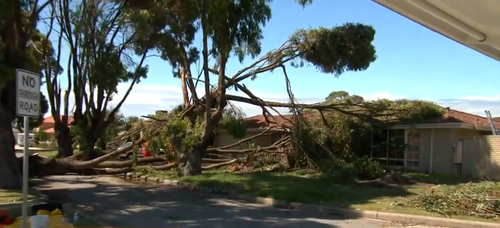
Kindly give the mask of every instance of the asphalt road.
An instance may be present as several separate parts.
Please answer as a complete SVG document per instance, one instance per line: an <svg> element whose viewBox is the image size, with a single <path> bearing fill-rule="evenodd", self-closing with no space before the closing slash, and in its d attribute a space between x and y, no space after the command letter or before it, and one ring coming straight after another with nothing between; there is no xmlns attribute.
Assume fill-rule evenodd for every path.
<svg viewBox="0 0 500 228"><path fill-rule="evenodd" d="M53 176L48 178L39 185L39 189L52 197L56 197L72 203L94 218L102 221L114 227L193 227L216 228L252 228L256 227L265 228L377 228L405 227L429 228L425 226L414 226L374 220L356 219L345 219L331 215L323 215L306 211L279 209L256 204L252 204L226 199L222 196L203 193L183 188L161 186L141 185L130 183L115 177L87 177L66 175L68 176Z"/></svg>

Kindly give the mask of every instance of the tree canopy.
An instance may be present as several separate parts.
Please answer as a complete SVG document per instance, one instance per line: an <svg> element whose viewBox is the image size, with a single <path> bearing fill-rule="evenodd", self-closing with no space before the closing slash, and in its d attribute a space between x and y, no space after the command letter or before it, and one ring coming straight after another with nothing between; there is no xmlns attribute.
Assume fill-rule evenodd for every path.
<svg viewBox="0 0 500 228"><path fill-rule="evenodd" d="M372 44L375 34L373 27L359 23L347 23L329 28L324 27L298 30L281 46L273 50L262 50L263 29L272 17L271 0L259 0L239 1L234 0L200 1L195 0L107 1L85 0L81 1L61 0L50 0L43 5L48 7L47 34L40 34L35 28L41 10L27 4L25 9L17 6L19 12L32 12L28 18L29 26L19 27L7 25L6 31L14 29L17 33L4 32L2 39L11 42L6 48L3 64L13 68L34 65L27 59L41 59L40 63L34 62L44 76L51 113L55 120L56 137L59 145L59 159L52 163L51 173L72 170L90 170L104 172L97 167L111 166L130 169L133 163L105 163L108 159L132 148L110 152L100 157L96 157L93 148L118 117L117 113L135 84L146 78L149 69L144 60L153 54L158 54L172 69L172 76L179 79L183 95L183 104L177 109L156 114L147 125L154 128L135 136L135 146L147 141L162 147L169 145L175 150L178 174L182 176L201 174L201 160L213 149L214 136L217 131L224 130L245 141L245 130L242 125L243 112L231 106L231 101L243 102L261 107L263 114L270 114L274 107L289 107L295 115L301 110L309 109L344 112L337 102L318 104L300 104L296 101L287 71L287 64L297 67L312 65L324 73L338 77L347 71L361 71L367 69L376 58L375 48ZM261 99L242 83L248 79L256 80L259 74L281 68L290 99L289 103L268 102ZM227 71L227 64L233 56L241 62L248 57L257 59L253 63L232 74ZM118 84L129 84L128 88L121 101L113 101L114 107L110 108L110 103L116 96ZM9 11L4 14L8 20L24 25L22 19L16 18L16 14ZM81 153L73 155L71 141L76 141L80 147ZM226 93L230 86L246 95L238 96ZM201 72L192 72L193 65L199 61L203 64ZM40 52L32 53L26 47L29 40ZM75 103L74 111L70 112L69 101L71 95ZM65 49L69 50L69 59L63 59L60 55ZM302 7L311 4L312 0L298 0ZM203 92L198 94L197 85L203 86ZM62 84L60 78L66 76L66 84ZM355 116L357 110L348 110ZM363 103L359 96L355 102ZM74 115L71 123L68 115ZM154 160L143 159L139 163ZM17 27L28 30L17 31ZM10 10L11 5L3 3Z"/></svg>

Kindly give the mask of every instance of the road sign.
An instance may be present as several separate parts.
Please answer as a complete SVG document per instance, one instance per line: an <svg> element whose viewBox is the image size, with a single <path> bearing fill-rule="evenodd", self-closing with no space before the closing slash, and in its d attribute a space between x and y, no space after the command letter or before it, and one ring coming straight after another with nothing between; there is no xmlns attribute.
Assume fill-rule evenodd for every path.
<svg viewBox="0 0 500 228"><path fill-rule="evenodd" d="M39 117L40 113L40 74L35 73L20 69L16 69L16 88L17 92L16 109L18 116Z"/></svg>
<svg viewBox="0 0 500 228"><path fill-rule="evenodd" d="M22 227L27 228L28 220L27 206L28 200L29 160L28 155L29 157L29 117L34 117L38 118L40 114L40 74L35 73L20 69L16 69L16 88L17 92L16 99L16 111L18 116L24 116L24 137L23 170L23 187L22 191L23 195L22 218Z"/></svg>

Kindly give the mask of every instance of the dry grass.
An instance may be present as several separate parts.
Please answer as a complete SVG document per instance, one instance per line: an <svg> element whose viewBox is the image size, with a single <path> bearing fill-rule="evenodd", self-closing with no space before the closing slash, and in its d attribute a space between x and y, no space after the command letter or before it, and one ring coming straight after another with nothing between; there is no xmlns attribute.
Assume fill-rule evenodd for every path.
<svg viewBox="0 0 500 228"><path fill-rule="evenodd" d="M22 200L22 191L20 190L8 190L0 189L0 204L4 203L21 202ZM28 200L31 201L32 201L38 198L39 196L38 192L34 189L30 189L28 193Z"/></svg>

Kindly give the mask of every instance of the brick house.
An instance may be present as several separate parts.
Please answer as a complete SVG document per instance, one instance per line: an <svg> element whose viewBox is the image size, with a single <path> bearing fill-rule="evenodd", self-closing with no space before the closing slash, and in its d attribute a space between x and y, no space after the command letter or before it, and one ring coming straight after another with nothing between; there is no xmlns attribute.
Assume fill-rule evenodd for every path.
<svg viewBox="0 0 500 228"><path fill-rule="evenodd" d="M245 119L244 122L246 128L246 132L245 137L250 137L261 133L265 129L263 128L271 127L276 124L269 125L263 115L256 115ZM277 128L267 132L263 135L252 140L252 142L259 146L264 147L271 145L282 137L284 129ZM218 131L214 141L214 146L224 146L233 144L238 142L240 140L234 138L228 133L224 131ZM274 116L270 120L285 126L289 126L292 124L289 120L293 116L289 115L284 115L282 116ZM239 145L232 148L233 149L242 149L243 145Z"/></svg>
<svg viewBox="0 0 500 228"><path fill-rule="evenodd" d="M447 108L446 114L438 118L427 120L420 124L412 125L400 125L392 126L387 132L388 138L398 138L404 141L407 146L400 151L391 151L388 149L383 153L372 153L372 157L390 166L397 167L428 173L434 173L452 175L464 175L479 176L500 179L500 137L493 136L491 127L487 118ZM500 122L495 122L497 127L500 127Z"/></svg>
<svg viewBox="0 0 500 228"><path fill-rule="evenodd" d="M493 136L491 127L487 118L455 110L448 108L441 117L427 120L419 124L411 125L396 125L385 131L386 139L398 140L404 143L405 147L398 149L383 148L376 151L371 150L371 156L386 166L420 172L450 175L466 175L486 177L494 179L500 179L500 136ZM247 130L246 138L261 133L265 127L269 127L263 115L257 115L245 119ZM283 130L275 129L258 138L251 140L256 144L262 147L271 145L282 137ZM226 132L222 131L217 133L214 146L226 146L240 141L234 138ZM275 116L275 121L285 125L292 124L288 120L292 116L288 115L283 117ZM240 145L231 149L241 149L243 145ZM496 122L496 126L500 128L500 122Z"/></svg>

